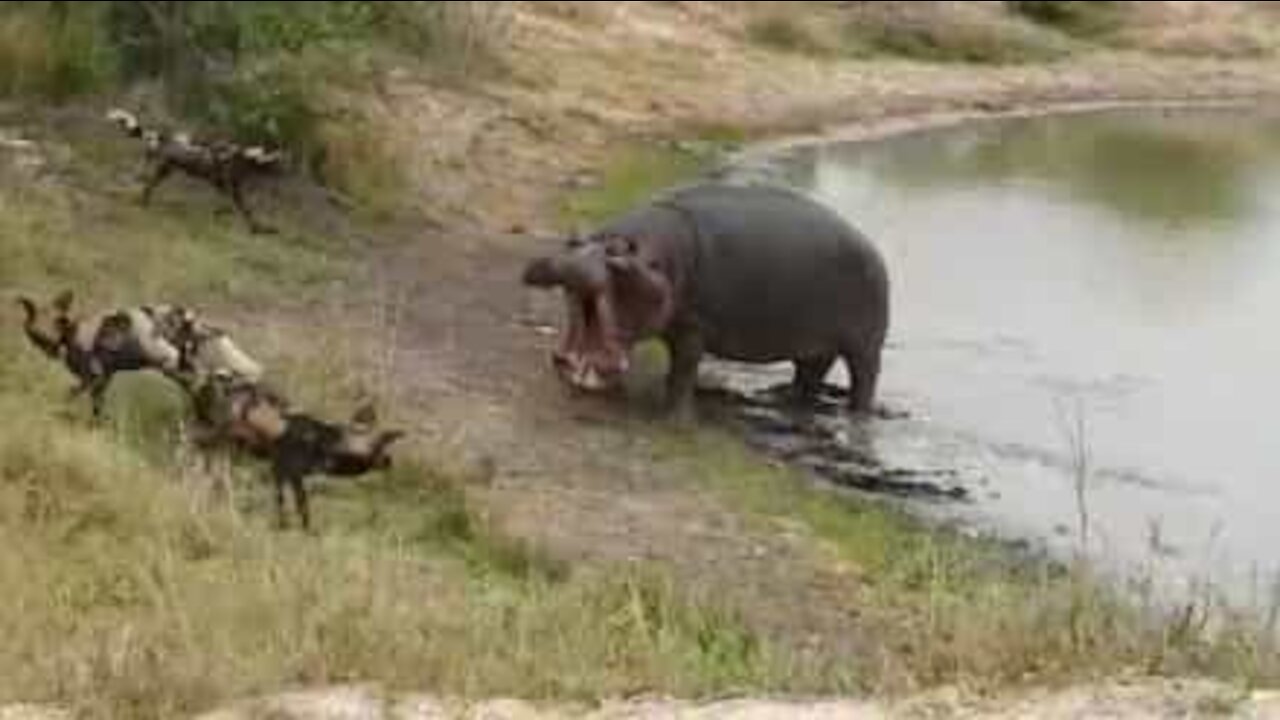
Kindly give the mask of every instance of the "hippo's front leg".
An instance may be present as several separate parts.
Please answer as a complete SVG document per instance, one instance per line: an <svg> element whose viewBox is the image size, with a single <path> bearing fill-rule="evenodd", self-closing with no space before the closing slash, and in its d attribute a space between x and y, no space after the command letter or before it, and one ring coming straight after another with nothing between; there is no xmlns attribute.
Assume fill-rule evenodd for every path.
<svg viewBox="0 0 1280 720"><path fill-rule="evenodd" d="M670 366L666 384L666 392L667 412L680 424L690 423L695 419L694 408L694 397L698 370L704 350L703 342L700 334L694 327L684 327L667 333L666 341L670 356Z"/></svg>

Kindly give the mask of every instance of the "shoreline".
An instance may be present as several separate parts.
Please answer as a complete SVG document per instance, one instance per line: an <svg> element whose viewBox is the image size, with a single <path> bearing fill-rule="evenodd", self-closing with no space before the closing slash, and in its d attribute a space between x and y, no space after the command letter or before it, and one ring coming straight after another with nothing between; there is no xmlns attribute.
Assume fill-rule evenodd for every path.
<svg viewBox="0 0 1280 720"><path fill-rule="evenodd" d="M717 174L749 170L757 164L765 164L789 153L831 145L860 145L987 122L1060 116L1064 117L1124 111L1217 111L1238 109L1249 112L1272 112L1280 108L1280 94L1268 90L1215 97L1124 98L1083 101L1029 101L1016 107L998 110L953 110L946 108L947 100L941 97L933 109L916 109L887 116L834 124L823 130L806 133L785 133L748 143L723 157L712 170ZM998 522L977 521L972 514L944 511L939 513L919 504L916 498L899 498L877 492L843 487L807 470L801 469L819 489L871 501L888 500L895 509L907 514L925 529L964 533L974 529L983 540L992 542L1020 562L1049 562L1052 567L1065 568L1073 562L1073 551L1054 549L1052 538L1044 534L1013 531ZM1104 570L1111 584L1118 586L1136 569L1114 558L1090 557L1090 561ZM1165 582L1186 583L1190 578L1176 576L1165 578Z"/></svg>
<svg viewBox="0 0 1280 720"><path fill-rule="evenodd" d="M1272 103L1280 105L1280 92L1259 92L1202 98L1172 96L1154 99L1128 98L1082 101L1026 101L1013 108L993 110L914 109L875 118L849 120L831 123L826 129L815 132L795 133L783 132L775 134L764 132L765 139L747 142L738 150L728 153L720 164L732 167L766 160L778 154L825 145L870 143L920 133L991 121L1077 115L1126 110L1208 110L1242 108L1258 109ZM947 102L945 98L938 98L937 104L944 107Z"/></svg>

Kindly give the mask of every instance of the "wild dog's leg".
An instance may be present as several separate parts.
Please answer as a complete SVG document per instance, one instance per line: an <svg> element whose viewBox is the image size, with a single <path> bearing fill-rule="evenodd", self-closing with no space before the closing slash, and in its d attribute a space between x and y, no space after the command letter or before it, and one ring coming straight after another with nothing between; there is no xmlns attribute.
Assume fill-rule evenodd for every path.
<svg viewBox="0 0 1280 720"><path fill-rule="evenodd" d="M92 408L92 415L95 420L99 420L102 418L105 395L110 384L112 376L108 374L95 376L89 389L90 389Z"/></svg>
<svg viewBox="0 0 1280 720"><path fill-rule="evenodd" d="M273 473L274 481L274 495L277 517L277 522L278 528L282 530L288 528L288 523L284 508L284 488L286 480L278 471Z"/></svg>
<svg viewBox="0 0 1280 720"><path fill-rule="evenodd" d="M173 167L168 161L161 161L157 165L144 186L141 198L141 202L143 206L149 205L154 190L173 172Z"/></svg>
<svg viewBox="0 0 1280 720"><path fill-rule="evenodd" d="M273 474L275 481L275 495L278 517L281 528L286 526L284 503L284 486L288 485L294 500L294 505L305 531L310 529L309 511L304 480L311 469L308 457L309 450L303 442L291 442L287 434L274 451L273 466Z"/></svg>
<svg viewBox="0 0 1280 720"><path fill-rule="evenodd" d="M242 184L238 181L230 181L228 185L228 192L235 207L247 223L251 232L255 234L274 234L275 229L258 221L252 214L243 197Z"/></svg>
<svg viewBox="0 0 1280 720"><path fill-rule="evenodd" d="M301 474L290 475L290 483L296 509L299 515L303 530L309 532L311 528L310 521L308 496L305 484L305 477Z"/></svg>

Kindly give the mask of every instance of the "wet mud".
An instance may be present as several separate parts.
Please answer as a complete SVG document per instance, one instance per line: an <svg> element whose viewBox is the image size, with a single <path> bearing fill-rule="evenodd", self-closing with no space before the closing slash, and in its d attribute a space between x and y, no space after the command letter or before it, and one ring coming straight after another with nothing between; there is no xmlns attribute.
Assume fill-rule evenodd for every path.
<svg viewBox="0 0 1280 720"><path fill-rule="evenodd" d="M896 422L911 418L904 409L881 406L870 416L853 416L846 409L848 390L828 384L811 403L796 401L787 383L754 391L719 386L699 388L699 405L709 410L714 420L736 432L751 447L771 458L807 472L817 478L842 488L881 495L941 501L966 502L971 499L971 491L960 482L960 474L952 468L906 467L891 464L876 453L870 436L871 424Z"/></svg>

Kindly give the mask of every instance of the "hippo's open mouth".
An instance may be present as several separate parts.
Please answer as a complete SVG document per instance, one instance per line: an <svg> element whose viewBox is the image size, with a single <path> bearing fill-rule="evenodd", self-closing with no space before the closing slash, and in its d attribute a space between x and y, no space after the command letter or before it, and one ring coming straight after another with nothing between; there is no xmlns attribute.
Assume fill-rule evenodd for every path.
<svg viewBox="0 0 1280 720"><path fill-rule="evenodd" d="M553 354L553 361L557 371L563 380L576 388L592 391L601 391L617 385L628 368L628 358L618 334L618 328L612 304L606 292L586 293L568 291L565 295L567 310L567 326L560 346Z"/></svg>

